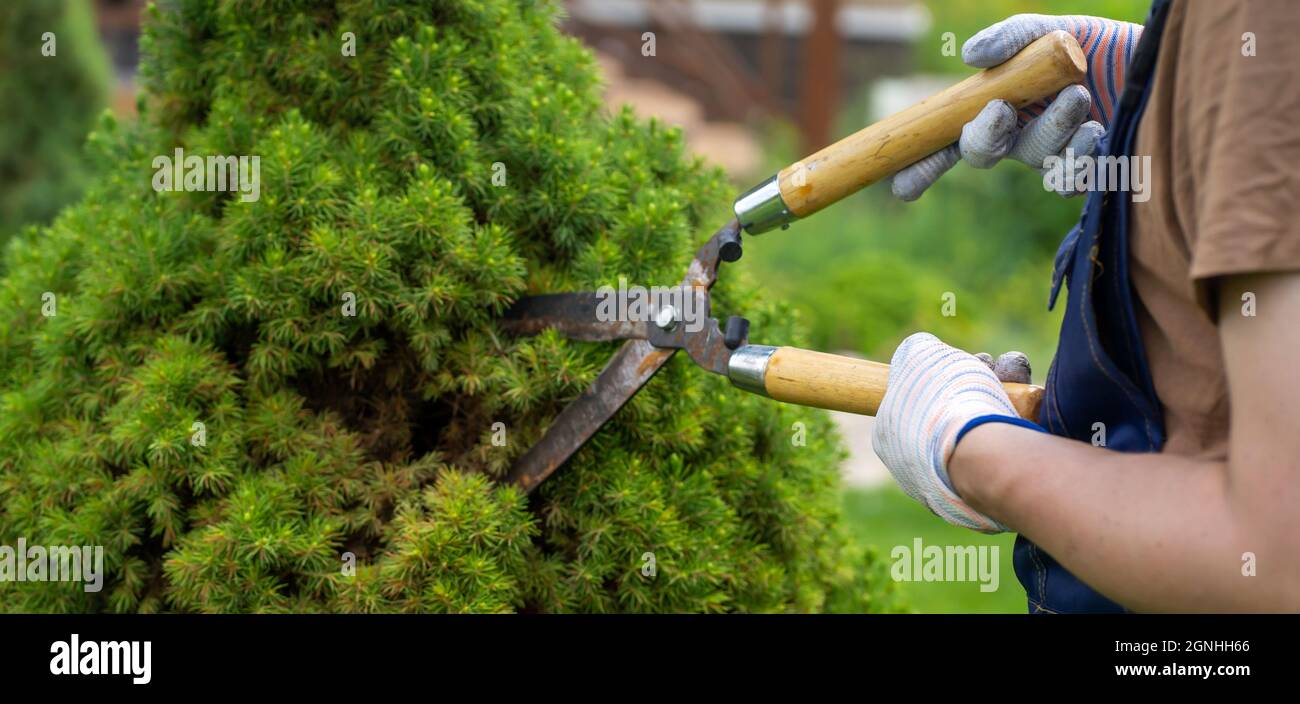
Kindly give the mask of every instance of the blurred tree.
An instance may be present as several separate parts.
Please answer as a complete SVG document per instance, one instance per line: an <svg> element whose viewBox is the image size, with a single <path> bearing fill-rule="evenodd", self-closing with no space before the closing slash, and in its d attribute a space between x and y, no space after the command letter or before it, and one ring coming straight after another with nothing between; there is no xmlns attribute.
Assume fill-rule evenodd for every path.
<svg viewBox="0 0 1300 704"><path fill-rule="evenodd" d="M830 143L836 115L840 106L840 64L842 38L835 22L840 4L839 0L811 0L812 25L804 42L800 105L800 121L803 132L804 152L810 154Z"/></svg>
<svg viewBox="0 0 1300 704"><path fill-rule="evenodd" d="M92 168L84 156L83 144L101 109L107 104L111 76L107 58L96 34L89 5L85 0L6 0L0 4L0 93L5 99L5 118L0 125L0 246L23 225L48 222L61 207L75 199L92 177Z"/></svg>

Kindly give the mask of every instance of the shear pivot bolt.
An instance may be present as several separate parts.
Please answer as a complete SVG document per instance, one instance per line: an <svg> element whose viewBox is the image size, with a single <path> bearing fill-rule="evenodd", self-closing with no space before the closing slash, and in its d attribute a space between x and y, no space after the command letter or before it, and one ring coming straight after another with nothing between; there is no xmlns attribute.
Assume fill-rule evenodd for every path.
<svg viewBox="0 0 1300 704"><path fill-rule="evenodd" d="M676 324L676 311L673 305L668 305L659 310L655 318L655 323L661 330L668 331L672 330Z"/></svg>

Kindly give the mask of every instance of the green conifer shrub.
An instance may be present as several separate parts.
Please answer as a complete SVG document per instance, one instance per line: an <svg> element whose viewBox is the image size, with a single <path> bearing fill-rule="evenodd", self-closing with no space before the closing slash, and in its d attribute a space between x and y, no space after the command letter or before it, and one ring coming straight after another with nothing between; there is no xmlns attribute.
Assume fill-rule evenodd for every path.
<svg viewBox="0 0 1300 704"><path fill-rule="evenodd" d="M47 223L62 207L77 198L92 175L81 150L98 112L107 104L110 79L108 61L96 35L89 4L81 0L7 0L0 4L0 94L5 102L0 123L0 246L26 223Z"/></svg>
<svg viewBox="0 0 1300 704"><path fill-rule="evenodd" d="M602 115L592 56L554 28L554 4L516 0L183 0L150 10L143 46L146 107L137 125L105 124L91 141L111 170L86 196L33 238L10 247L0 298L0 542L105 546L107 580L100 594L69 584L0 583L0 606L9 611L801 611L889 609L891 586L875 558L848 543L838 523L838 442L825 415L744 394L678 356L570 462L530 497L496 481L594 377L618 345L572 343L552 334L519 340L502 336L494 320L519 295L589 289L625 278L644 285L675 283L707 231L724 220L729 190L716 171L684 158L679 132L623 114ZM260 155L260 199L219 192L155 192L151 162L180 146L193 155ZM716 287L718 313L742 309L772 341L798 341L787 313L757 299L739 263ZM341 52L345 32L355 35L356 56ZM804 423L806 444L795 445L796 423Z"/></svg>

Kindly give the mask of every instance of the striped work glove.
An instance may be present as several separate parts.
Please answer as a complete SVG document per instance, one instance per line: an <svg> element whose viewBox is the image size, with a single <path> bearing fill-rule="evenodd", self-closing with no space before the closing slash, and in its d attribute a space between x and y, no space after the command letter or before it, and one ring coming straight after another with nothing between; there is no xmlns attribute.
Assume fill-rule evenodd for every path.
<svg viewBox="0 0 1300 704"><path fill-rule="evenodd" d="M960 141L920 160L894 175L891 191L903 201L913 201L960 159L977 168L990 168L1006 156L1044 172L1044 160L1051 155L1065 158L1067 149L1072 149L1075 159L1093 154L1109 123L1120 96L1125 73L1143 26L1088 16L1053 16L1021 13L993 25L972 36L962 47L962 60L972 67L987 68L1004 62L1034 40L1054 30L1067 30L1078 40L1088 60L1087 84L1067 86L1054 99L1032 104L1017 112L1007 101L993 100L970 122L963 127ZM1062 196L1077 195L1079 191L1057 191Z"/></svg>
<svg viewBox="0 0 1300 704"><path fill-rule="evenodd" d="M1006 353L990 369L990 362L947 345L929 333L915 333L904 340L893 354L886 392L875 419L873 443L875 451L904 491L949 523L987 533L1003 532L1007 527L972 509L954 490L948 476L947 463L962 435L984 422L1004 422L1042 430L1038 426L1020 418L1002 386L1003 381L1029 382L1028 362L1020 352Z"/></svg>

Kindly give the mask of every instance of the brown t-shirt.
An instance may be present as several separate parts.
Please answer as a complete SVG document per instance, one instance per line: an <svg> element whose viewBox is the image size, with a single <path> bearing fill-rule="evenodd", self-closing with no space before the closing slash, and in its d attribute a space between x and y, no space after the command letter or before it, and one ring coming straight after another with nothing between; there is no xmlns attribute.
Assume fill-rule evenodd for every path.
<svg viewBox="0 0 1300 704"><path fill-rule="evenodd" d="M1293 0L1182 0L1171 5L1156 66L1153 88L1135 140L1136 155L1151 155L1150 200L1132 205L1131 271L1139 325L1157 393L1163 405L1168 452L1207 459L1226 459L1229 427L1228 395L1216 318L1216 277L1236 273L1300 270L1300 3Z"/></svg>

